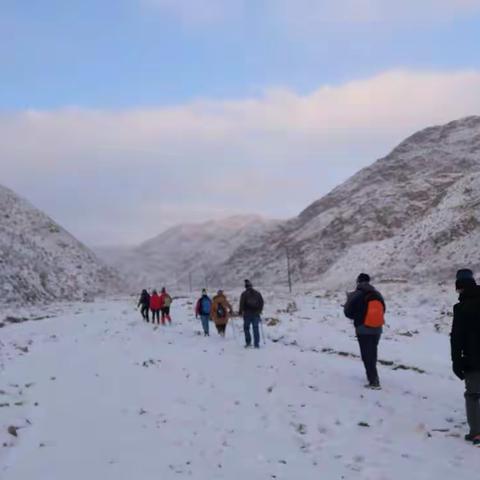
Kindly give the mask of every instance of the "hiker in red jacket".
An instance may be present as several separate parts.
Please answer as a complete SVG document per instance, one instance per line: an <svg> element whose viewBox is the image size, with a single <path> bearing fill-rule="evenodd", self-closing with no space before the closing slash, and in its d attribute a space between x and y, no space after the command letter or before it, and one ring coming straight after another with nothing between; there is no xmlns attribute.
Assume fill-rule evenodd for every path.
<svg viewBox="0 0 480 480"><path fill-rule="evenodd" d="M162 318L161 316L162 325L165 325L167 319L170 325L172 322L170 314L170 308L172 301L172 299L170 295L166 292L166 288L164 286L161 291L160 300L161 304L161 308Z"/></svg>
<svg viewBox="0 0 480 480"><path fill-rule="evenodd" d="M152 323L155 323L155 317L157 320L157 324L161 323L160 322L160 321L161 299L156 290L153 290L152 294L150 298L150 309L152 313Z"/></svg>

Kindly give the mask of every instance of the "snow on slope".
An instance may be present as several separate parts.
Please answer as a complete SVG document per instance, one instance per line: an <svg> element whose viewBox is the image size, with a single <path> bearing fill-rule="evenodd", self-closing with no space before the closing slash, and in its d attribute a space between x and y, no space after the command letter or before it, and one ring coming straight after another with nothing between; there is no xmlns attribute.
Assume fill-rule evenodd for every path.
<svg viewBox="0 0 480 480"><path fill-rule="evenodd" d="M365 168L327 195L307 208L296 218L278 225L276 229L267 231L257 244L241 245L220 269L220 276L230 281L232 271L239 278L249 276L264 283L275 284L280 278L285 283L285 246L290 250L294 280L305 283L321 279L331 284L351 277L360 270L367 270L381 278L408 277L411 272L433 278L443 278L457 267L467 264L480 265L480 250L478 241L480 221L480 208L478 190L480 167L480 117L469 117L443 126L429 128L411 136L386 157Z"/></svg>
<svg viewBox="0 0 480 480"><path fill-rule="evenodd" d="M364 391L364 375L358 352L351 324L341 315L341 296L295 295L298 312L284 313L292 297L266 291L267 317L278 317L280 324L265 328L268 344L258 351L243 349L239 321L235 319L236 333L229 326L226 339L201 337L199 322L192 317L193 297L173 303L174 326L155 329L142 322L132 307L135 300L72 305L56 318L6 327L2 333L0 392L0 475L3 480L24 480L32 478L83 480L223 479L230 480L291 479L402 480L413 473L417 479L451 478L469 480L478 476L478 451L461 439L466 430L462 384L451 374L448 347L449 309L454 299L450 292L431 289L401 293L396 285L382 286L389 305L388 324L380 347L382 392ZM16 438L6 431L9 426L18 427Z"/></svg>
<svg viewBox="0 0 480 480"><path fill-rule="evenodd" d="M1 207L0 222L0 302L14 302L18 304L59 299L80 299L87 295L97 295L111 290L113 286L120 286L120 282L112 270L101 263L94 254L46 215L5 187L0 186L0 203Z"/></svg>
<svg viewBox="0 0 480 480"><path fill-rule="evenodd" d="M322 279L328 284L343 283L351 279L352 271L360 271L367 264L370 271L381 274L384 278L409 279L425 281L432 277L440 279L453 278L457 269L466 266L480 272L480 172L465 176L446 191L445 195L438 205L417 222L411 224L392 238L384 240L365 243L351 247L330 269Z"/></svg>
<svg viewBox="0 0 480 480"><path fill-rule="evenodd" d="M108 263L119 270L134 288L159 288L163 285L180 287L186 290L189 285L189 275L191 275L193 287L198 287L214 283L221 284L223 280L217 276L217 266L226 261L234 250L240 245L255 245L258 241L258 237L278 222L266 220L258 216L238 215L221 220L217 220L196 224L185 224L174 227L133 249L103 248L96 249L97 254Z"/></svg>

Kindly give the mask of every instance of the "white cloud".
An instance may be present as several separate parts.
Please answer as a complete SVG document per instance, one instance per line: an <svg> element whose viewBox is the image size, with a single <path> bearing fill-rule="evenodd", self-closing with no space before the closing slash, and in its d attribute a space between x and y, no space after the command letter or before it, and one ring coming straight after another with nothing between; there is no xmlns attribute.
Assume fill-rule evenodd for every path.
<svg viewBox="0 0 480 480"><path fill-rule="evenodd" d="M76 234L90 243L110 243L139 241L180 220L203 220L220 212L256 212L277 216L294 214L358 169L385 154L407 135L420 128L480 112L480 72L422 73L398 70L337 86L322 86L310 94L303 96L289 90L275 89L258 98L227 101L204 100L174 107L119 112L73 109L0 115L0 151L2 182L16 189L52 214Z"/></svg>

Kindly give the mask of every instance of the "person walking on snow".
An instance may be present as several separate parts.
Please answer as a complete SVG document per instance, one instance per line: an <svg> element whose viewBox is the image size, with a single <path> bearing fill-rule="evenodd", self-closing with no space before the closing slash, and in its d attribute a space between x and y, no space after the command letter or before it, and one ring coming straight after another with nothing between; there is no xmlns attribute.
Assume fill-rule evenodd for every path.
<svg viewBox="0 0 480 480"><path fill-rule="evenodd" d="M197 300L195 311L196 319L200 316L204 333L204 336L209 336L209 323L211 316L211 312L212 302L210 298L207 294L207 290L203 288L201 297Z"/></svg>
<svg viewBox="0 0 480 480"><path fill-rule="evenodd" d="M165 325L167 319L170 325L172 322L170 315L170 308L172 303L172 299L170 295L166 292L166 288L164 286L161 291L160 299L161 303L161 317L162 325Z"/></svg>
<svg viewBox="0 0 480 480"><path fill-rule="evenodd" d="M157 320L157 324L160 324L160 318L161 302L160 297L155 289L154 289L150 298L150 309L152 313L152 322L154 325L155 321L155 317Z"/></svg>
<svg viewBox="0 0 480 480"><path fill-rule="evenodd" d="M383 329L386 306L383 297L370 283L370 276L362 272L357 279L357 286L355 291L347 294L347 301L344 307L344 312L345 316L353 320L360 349L362 360L364 364L368 381L367 388L376 389L381 389L377 368L378 345L380 340Z"/></svg>
<svg viewBox="0 0 480 480"><path fill-rule="evenodd" d="M460 380L465 381L465 397L467 421L469 426L469 433L465 435L465 440L470 441L475 445L480 446L480 288L475 281L472 270L462 269L456 273L456 289L459 294L459 302L454 307L453 320L451 334L451 355L453 372Z"/></svg>
<svg viewBox="0 0 480 480"><path fill-rule="evenodd" d="M244 318L245 348L250 348L252 340L250 330L251 326L253 330L254 347L259 349L260 343L259 325L261 321L261 313L263 312L264 302L262 295L258 291L254 289L252 284L249 280L245 280L245 290L241 295L239 307L239 314Z"/></svg>
<svg viewBox="0 0 480 480"><path fill-rule="evenodd" d="M146 322L150 322L149 321L150 296L145 288L141 294L140 298L137 305L137 308L141 307L141 314L143 318Z"/></svg>
<svg viewBox="0 0 480 480"><path fill-rule="evenodd" d="M224 293L222 290L219 290L217 294L213 299L211 311L211 316L216 326L218 332L220 336L225 337L225 332L229 317L232 314L233 310Z"/></svg>

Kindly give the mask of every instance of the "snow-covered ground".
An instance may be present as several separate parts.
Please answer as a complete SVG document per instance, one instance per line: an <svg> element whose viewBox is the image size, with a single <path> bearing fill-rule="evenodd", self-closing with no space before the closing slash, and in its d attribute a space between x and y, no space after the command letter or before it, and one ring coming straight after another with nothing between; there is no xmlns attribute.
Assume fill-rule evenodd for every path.
<svg viewBox="0 0 480 480"><path fill-rule="evenodd" d="M463 385L451 375L449 356L449 312L454 296L439 289L413 289L384 286L389 308L388 323L380 348L382 391L364 390L364 372L358 354L353 328L341 313L342 296L311 293L294 295L295 307L289 294L267 294L267 317L281 320L276 326L265 326L266 344L259 350L244 350L239 318L234 320L237 332L229 326L226 339L219 338L213 329L209 339L200 335L200 323L192 316L193 298L176 299L173 310L174 325L155 329L143 322L134 307L135 299L107 300L89 304L57 305L35 313L54 317L8 325L1 329L0 418L0 476L1 480L170 479L372 479L477 479L480 451L463 441L464 425Z"/></svg>

